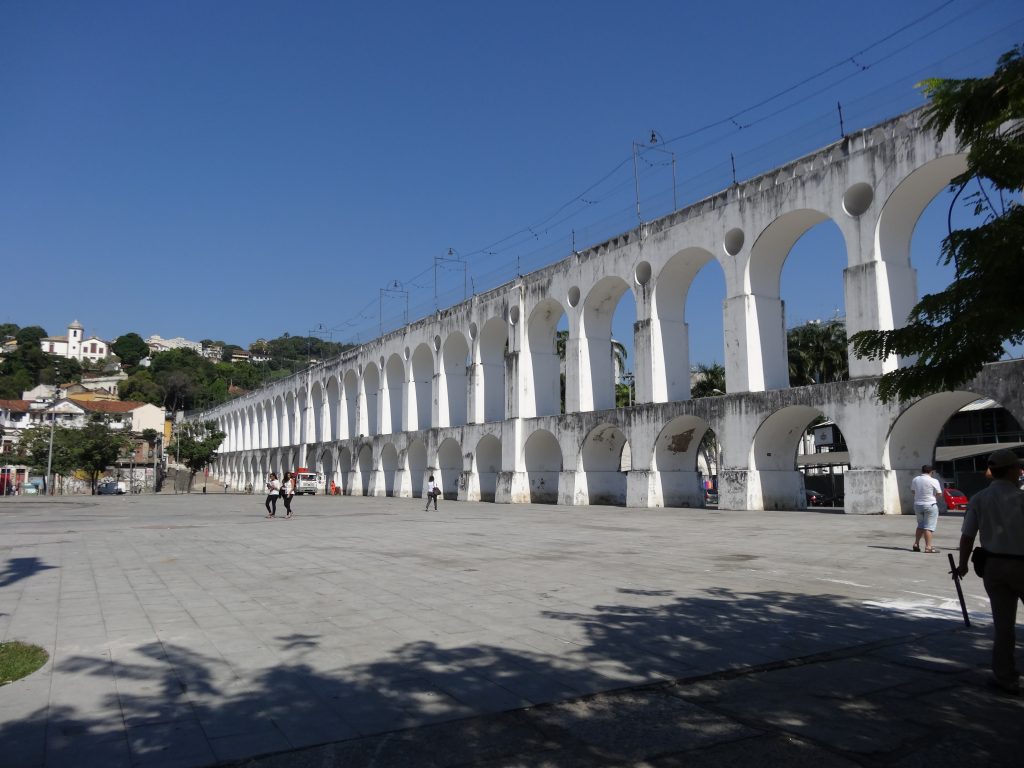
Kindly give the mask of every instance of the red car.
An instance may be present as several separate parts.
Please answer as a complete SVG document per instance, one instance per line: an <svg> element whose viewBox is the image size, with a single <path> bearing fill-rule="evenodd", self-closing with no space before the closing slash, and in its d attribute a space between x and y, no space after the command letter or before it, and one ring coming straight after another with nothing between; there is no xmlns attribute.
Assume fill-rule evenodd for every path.
<svg viewBox="0 0 1024 768"><path fill-rule="evenodd" d="M966 495L961 491L955 488L949 487L943 489L943 497L948 511L961 511L966 510L968 501Z"/></svg>

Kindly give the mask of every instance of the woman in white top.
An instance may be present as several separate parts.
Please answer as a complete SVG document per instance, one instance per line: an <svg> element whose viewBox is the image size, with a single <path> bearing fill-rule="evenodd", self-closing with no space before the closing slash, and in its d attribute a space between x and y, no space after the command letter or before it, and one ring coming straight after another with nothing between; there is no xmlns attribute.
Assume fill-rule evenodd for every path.
<svg viewBox="0 0 1024 768"><path fill-rule="evenodd" d="M435 483L435 479L433 475L430 475L428 479L427 490L427 501L425 511L429 509L431 501L433 501L435 512L437 509L437 499L440 494L440 490Z"/></svg>
<svg viewBox="0 0 1024 768"><path fill-rule="evenodd" d="M284 503L286 511L286 519L292 518L291 502L295 489L295 477L293 472L286 472L283 479L280 490L280 495Z"/></svg>
<svg viewBox="0 0 1024 768"><path fill-rule="evenodd" d="M268 494L266 498L265 504L267 512L266 518L273 518L276 514L276 504L280 494L281 484L277 478L276 473L271 472L268 478L266 485Z"/></svg>

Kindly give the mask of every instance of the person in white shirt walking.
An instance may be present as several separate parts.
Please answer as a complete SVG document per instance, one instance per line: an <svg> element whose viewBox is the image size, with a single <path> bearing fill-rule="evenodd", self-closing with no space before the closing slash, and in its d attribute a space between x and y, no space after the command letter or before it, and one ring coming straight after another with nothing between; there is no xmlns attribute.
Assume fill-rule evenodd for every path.
<svg viewBox="0 0 1024 768"><path fill-rule="evenodd" d="M274 518L276 515L276 505L280 494L281 484L275 473L271 472L268 477L266 485L267 489L267 497L265 501L265 505L267 510L266 518Z"/></svg>
<svg viewBox="0 0 1024 768"><path fill-rule="evenodd" d="M440 494L440 490L436 483L432 473L429 477L427 487L427 499L425 511L429 509L431 502L433 502L435 511L437 510L437 499Z"/></svg>
<svg viewBox="0 0 1024 768"><path fill-rule="evenodd" d="M942 489L939 483L932 475L933 469L932 465L923 465L920 474L914 478L911 485L914 496L914 510L917 522L913 552L921 552L920 543L923 536L925 544L924 552L929 553L939 552L933 546L933 535L936 528L938 516L938 499L942 494Z"/></svg>

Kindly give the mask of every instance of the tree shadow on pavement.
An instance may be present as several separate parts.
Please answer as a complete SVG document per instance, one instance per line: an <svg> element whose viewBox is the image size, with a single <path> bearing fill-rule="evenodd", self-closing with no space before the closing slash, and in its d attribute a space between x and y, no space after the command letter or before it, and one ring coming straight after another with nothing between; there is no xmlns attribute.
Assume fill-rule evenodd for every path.
<svg viewBox="0 0 1024 768"><path fill-rule="evenodd" d="M20 720L0 725L0 744L17 744L30 767L31 749L48 729L49 766L59 764L53 752L78 756L78 765L155 764L204 765L332 743L330 758L314 764L452 765L533 755L526 764L589 765L699 750L726 750L775 728L800 734L807 743L790 745L806 757L832 748L827 738L810 747L823 729L840 736L853 729L857 737L839 738L836 749L848 754L902 753L929 728L926 711L905 709L961 678L967 665L984 660L987 639L981 631L954 633L956 615L915 616L873 608L834 596L718 589L665 601L665 591L620 590L651 605L599 605L590 610L545 612L499 641L464 645L440 638L407 643L364 662L347 661L343 628L333 637L302 632L276 637L265 648L283 661L262 664L245 653L218 653L212 645L199 649L157 641L96 656L82 654L58 661L53 674L107 678L117 682L90 708L56 701ZM920 651L905 659L885 640L919 637ZM871 733L895 713L914 719L914 728ZM835 668L836 674L812 674L796 659ZM869 713L850 702L884 693ZM836 650L874 643L854 661ZM953 637L961 659L940 663ZM776 686L765 686L767 675L792 672ZM677 687L672 681L684 676L702 681ZM760 675L761 687L738 687ZM328 668L333 647L339 666ZM748 713L750 701L765 705ZM984 716L973 728L988 728Z"/></svg>
<svg viewBox="0 0 1024 768"><path fill-rule="evenodd" d="M0 588L8 586L16 582L46 570L56 568L56 566L46 565L37 557L10 558L0 573Z"/></svg>

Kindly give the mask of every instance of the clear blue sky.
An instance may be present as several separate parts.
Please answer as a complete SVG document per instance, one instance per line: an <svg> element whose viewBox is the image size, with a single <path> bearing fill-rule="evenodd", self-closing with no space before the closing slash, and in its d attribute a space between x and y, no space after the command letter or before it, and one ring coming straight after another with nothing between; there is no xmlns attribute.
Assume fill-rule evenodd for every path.
<svg viewBox="0 0 1024 768"><path fill-rule="evenodd" d="M678 156L681 206L729 185L731 152L741 181L838 138L837 100L851 131L921 104L913 85L923 77L989 74L999 54L1024 38L1024 6L1017 0L866 0L850 5L807 0L764 2L402 2L21 2L6 1L0 8L0 263L4 264L0 320L60 333L73 318L109 340L129 331L246 344L260 337L315 334L343 342L377 335L379 290L397 279L410 293L410 320L433 310L433 258L452 252L466 261L473 286L482 290L568 255L573 239L582 248L636 224L630 146L656 130ZM790 323L842 313L841 243L827 222L798 242L782 276ZM721 278L706 269L688 307L693 362L721 360ZM913 257L922 290L939 288L948 276L934 266L945 217L940 199L920 224ZM645 219L671 208L671 175L663 154L649 153L640 181ZM438 273L442 306L463 298L463 272L444 261ZM384 326L400 322L404 301L386 298ZM616 321L616 335L625 338L634 311L625 302Z"/></svg>

